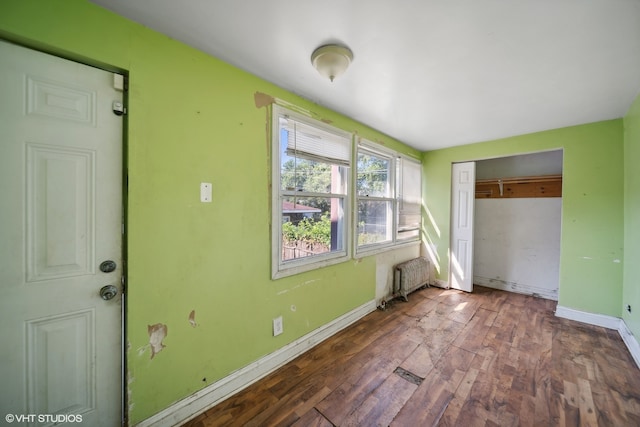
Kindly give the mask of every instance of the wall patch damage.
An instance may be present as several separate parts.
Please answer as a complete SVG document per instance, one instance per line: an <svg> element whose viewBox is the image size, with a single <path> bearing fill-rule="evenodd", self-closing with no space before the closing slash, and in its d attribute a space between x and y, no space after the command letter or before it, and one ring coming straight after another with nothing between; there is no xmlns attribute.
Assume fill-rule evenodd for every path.
<svg viewBox="0 0 640 427"><path fill-rule="evenodd" d="M196 321L195 320L195 310L192 310L189 315L188 320L192 327L196 327L197 325Z"/></svg>
<svg viewBox="0 0 640 427"><path fill-rule="evenodd" d="M159 323L152 325L148 325L149 343L151 350L151 359L164 348L166 347L162 342L167 335L167 325Z"/></svg>
<svg viewBox="0 0 640 427"><path fill-rule="evenodd" d="M267 94L259 92L255 92L254 96L254 100L256 108L260 108L273 104L276 100L271 96Z"/></svg>

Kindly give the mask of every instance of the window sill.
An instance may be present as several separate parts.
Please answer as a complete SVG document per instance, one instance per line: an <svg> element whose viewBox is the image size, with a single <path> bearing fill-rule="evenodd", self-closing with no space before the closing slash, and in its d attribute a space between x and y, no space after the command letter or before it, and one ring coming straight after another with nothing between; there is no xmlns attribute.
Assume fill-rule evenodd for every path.
<svg viewBox="0 0 640 427"><path fill-rule="evenodd" d="M366 257L375 255L393 250L402 249L414 246L419 246L421 242L419 239L414 240L381 246L359 249L354 256L354 259L358 259Z"/></svg>
<svg viewBox="0 0 640 427"><path fill-rule="evenodd" d="M343 255L301 264L295 264L277 269L272 272L272 280L276 280L282 278L310 271L345 262L351 259L348 253Z"/></svg>

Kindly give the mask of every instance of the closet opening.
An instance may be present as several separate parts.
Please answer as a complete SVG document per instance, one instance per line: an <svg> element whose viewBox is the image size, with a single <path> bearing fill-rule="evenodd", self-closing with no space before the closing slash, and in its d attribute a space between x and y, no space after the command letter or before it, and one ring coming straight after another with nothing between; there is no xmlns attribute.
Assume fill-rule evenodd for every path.
<svg viewBox="0 0 640 427"><path fill-rule="evenodd" d="M557 150L476 161L474 227L473 283L482 286L536 296L558 301L562 205L563 150Z"/></svg>

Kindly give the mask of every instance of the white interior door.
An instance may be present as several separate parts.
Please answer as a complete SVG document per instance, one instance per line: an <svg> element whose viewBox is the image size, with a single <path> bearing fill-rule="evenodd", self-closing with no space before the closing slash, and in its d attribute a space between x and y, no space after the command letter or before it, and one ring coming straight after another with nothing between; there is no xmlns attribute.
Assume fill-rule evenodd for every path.
<svg viewBox="0 0 640 427"><path fill-rule="evenodd" d="M122 93L113 89L114 75L108 72L0 41L0 199L1 203L0 250L0 415L34 414L41 417L28 419L32 425L52 425L48 421L76 420L75 425L100 426L120 426L122 386L121 382L122 170L122 119L112 112L112 101L122 101ZM101 298L100 289L112 285L119 293L109 301ZM107 260L115 262L115 269L109 273L101 271L101 263Z"/></svg>
<svg viewBox="0 0 640 427"><path fill-rule="evenodd" d="M451 227L451 251L449 271L449 283L452 288L472 292L473 288L473 239L475 188L475 162L452 164L452 188Z"/></svg>

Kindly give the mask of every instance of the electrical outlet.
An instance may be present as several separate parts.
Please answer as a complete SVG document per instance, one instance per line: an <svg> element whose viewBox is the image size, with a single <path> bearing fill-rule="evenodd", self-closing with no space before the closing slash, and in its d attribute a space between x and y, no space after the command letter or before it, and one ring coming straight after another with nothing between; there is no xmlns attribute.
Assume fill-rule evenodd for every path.
<svg viewBox="0 0 640 427"><path fill-rule="evenodd" d="M283 333L283 320L282 315L278 317L273 319L273 336L277 336Z"/></svg>

